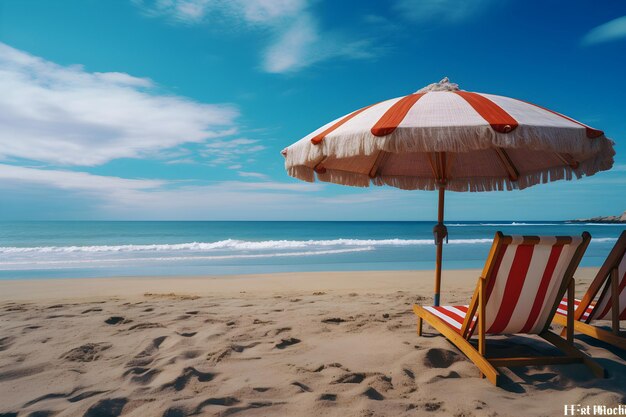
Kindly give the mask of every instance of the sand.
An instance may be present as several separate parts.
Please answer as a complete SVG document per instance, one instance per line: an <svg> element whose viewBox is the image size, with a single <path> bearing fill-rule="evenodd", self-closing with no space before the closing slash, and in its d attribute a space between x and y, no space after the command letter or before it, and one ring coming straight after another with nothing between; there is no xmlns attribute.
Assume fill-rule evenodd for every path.
<svg viewBox="0 0 626 417"><path fill-rule="evenodd" d="M424 336L418 338L411 303L431 303L432 271L397 272L296 273L261 276L82 279L0 282L0 416L133 416L138 417L231 416L562 416L564 404L615 406L626 401L626 353L579 334L575 343L610 371L608 379L596 379L582 364L503 369L504 383L501 389L478 377L478 370L453 346L427 325ZM446 303L467 303L479 271L445 271L442 300ZM523 349L554 355L553 349L535 337L492 337L487 349L495 354ZM583 268L577 275L577 293L581 295L596 270Z"/></svg>

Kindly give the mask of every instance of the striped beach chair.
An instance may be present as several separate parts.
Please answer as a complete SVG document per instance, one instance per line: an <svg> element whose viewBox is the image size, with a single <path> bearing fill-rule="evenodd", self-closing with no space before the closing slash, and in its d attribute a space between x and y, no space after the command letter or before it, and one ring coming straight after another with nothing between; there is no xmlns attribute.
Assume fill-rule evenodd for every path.
<svg viewBox="0 0 626 417"><path fill-rule="evenodd" d="M621 235L583 297L582 300L574 299L575 312L572 324L568 325L567 320L567 308L569 304L566 297L562 300L553 321L564 326L564 334L573 326L574 330L626 350L626 336L620 332L620 320L626 320L626 229ZM593 325L589 323L599 320L610 320L612 330L608 331Z"/></svg>
<svg viewBox="0 0 626 417"><path fill-rule="evenodd" d="M453 306L412 306L418 318L418 335L422 335L422 321L424 320L453 343L479 368L481 375L497 386L500 376L496 368L502 367L556 364L579 362L585 363L597 377L604 377L604 369L573 345L573 332L568 331L568 338L564 339L548 329L565 292L572 301L574 296L573 275L592 237L586 232L579 236L507 236L497 232L475 292L469 305ZM499 335L504 334L532 334L540 336L563 352L563 356L491 358L486 355L486 335ZM470 341L475 332L477 336L477 347ZM572 319L574 311L572 307L568 311Z"/></svg>

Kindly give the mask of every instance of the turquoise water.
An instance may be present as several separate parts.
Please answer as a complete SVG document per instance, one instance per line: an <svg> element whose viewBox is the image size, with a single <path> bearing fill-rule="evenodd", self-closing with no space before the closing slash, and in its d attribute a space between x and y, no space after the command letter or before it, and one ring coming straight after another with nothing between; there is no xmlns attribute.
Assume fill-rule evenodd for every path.
<svg viewBox="0 0 626 417"><path fill-rule="evenodd" d="M433 269L435 252L432 237L432 222L138 222L0 222L0 279L161 275L199 275L311 271ZM449 242L444 248L444 268L451 269L483 267L494 233L499 230L507 234L558 235L578 235L587 230L594 236L582 264L586 266L599 266L625 225L575 224L560 222L474 222L448 221Z"/></svg>

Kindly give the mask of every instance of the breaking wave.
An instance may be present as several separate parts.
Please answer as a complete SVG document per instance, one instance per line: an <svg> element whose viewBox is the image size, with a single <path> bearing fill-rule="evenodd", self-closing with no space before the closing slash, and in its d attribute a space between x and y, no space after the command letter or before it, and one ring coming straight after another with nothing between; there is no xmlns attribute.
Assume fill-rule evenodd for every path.
<svg viewBox="0 0 626 417"><path fill-rule="evenodd" d="M209 252L219 250L239 250L243 251L266 250L283 250L328 247L370 247L393 246L409 246L432 245L433 239L383 239L379 240L369 239L343 239L321 240L283 240L247 241L228 239L215 242L195 242L175 244L122 245L72 246L9 247L0 247L0 254L54 253L79 253L83 252L92 253L148 252L178 252L182 251L201 252ZM479 239L450 239L449 244L454 245L491 244L492 239Z"/></svg>

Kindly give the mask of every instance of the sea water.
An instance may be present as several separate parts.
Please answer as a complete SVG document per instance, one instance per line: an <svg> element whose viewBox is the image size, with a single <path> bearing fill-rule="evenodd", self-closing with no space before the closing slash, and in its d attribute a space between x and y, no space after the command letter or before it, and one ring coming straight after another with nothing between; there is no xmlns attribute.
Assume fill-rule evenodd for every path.
<svg viewBox="0 0 626 417"><path fill-rule="evenodd" d="M312 271L378 270L426 270L434 268L435 250L432 233L433 222L354 222L334 221L312 222L164 221L60 221L56 222L0 222L0 279L53 278L160 275L206 275ZM500 231L506 234L547 235L580 235L584 230L591 233L592 241L582 262L582 266L600 266L625 225L557 222L471 221L448 221L449 241L444 246L444 269L482 268L495 232Z"/></svg>

